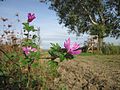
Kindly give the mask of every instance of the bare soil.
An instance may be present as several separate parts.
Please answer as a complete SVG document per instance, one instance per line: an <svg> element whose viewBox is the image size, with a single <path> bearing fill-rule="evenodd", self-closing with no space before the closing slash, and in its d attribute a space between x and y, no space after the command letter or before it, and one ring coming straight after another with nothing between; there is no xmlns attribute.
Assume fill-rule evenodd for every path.
<svg viewBox="0 0 120 90"><path fill-rule="evenodd" d="M53 84L50 85L50 89L53 90L120 90L120 55L94 55L90 56L78 56L74 59L69 61L65 61L59 64L58 73L59 73L59 77L55 78Z"/></svg>

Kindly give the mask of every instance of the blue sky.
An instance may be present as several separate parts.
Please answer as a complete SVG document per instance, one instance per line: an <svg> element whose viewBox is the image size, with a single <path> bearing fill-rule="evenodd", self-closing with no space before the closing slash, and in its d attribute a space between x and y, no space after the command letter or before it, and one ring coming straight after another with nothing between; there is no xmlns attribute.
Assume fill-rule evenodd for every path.
<svg viewBox="0 0 120 90"><path fill-rule="evenodd" d="M17 29L17 31L20 31L22 28L22 24L20 24L16 23L15 18L16 18L15 15L17 13L19 13L21 22L24 22L27 18L27 13L32 12L30 13L35 13L36 17L36 19L31 23L37 27L40 27L41 42L41 46L46 49L48 49L50 46L51 41L53 43L58 43L62 46L63 46L63 42L69 37L71 38L73 42L77 42L81 44L81 45L83 44L85 40L87 40L88 35L84 35L80 36L77 40L76 37L76 36L72 34L69 35L67 32L67 28L63 27L63 26L58 24L58 20L57 20L58 18L55 13L54 11L48 9L48 6L45 4L40 3L39 0L5 0L4 2L0 2L0 17L6 17L10 19L9 21L10 21L9 23L13 24L15 29ZM118 40L108 38L106 39L105 40L105 41L110 42L114 42L116 44L120 43L120 41ZM2 25L1 21L0 24L1 25Z"/></svg>

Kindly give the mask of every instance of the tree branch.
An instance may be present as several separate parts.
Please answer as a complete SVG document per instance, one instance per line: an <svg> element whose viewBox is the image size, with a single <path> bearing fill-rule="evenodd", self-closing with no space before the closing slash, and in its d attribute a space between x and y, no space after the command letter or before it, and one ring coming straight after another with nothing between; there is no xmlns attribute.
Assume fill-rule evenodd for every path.
<svg viewBox="0 0 120 90"><path fill-rule="evenodd" d="M99 10L98 12L99 16L101 20L102 24L105 24L105 21L101 12Z"/></svg>
<svg viewBox="0 0 120 90"><path fill-rule="evenodd" d="M90 20L94 25L98 25L98 23L97 23L93 20L91 15L90 15L88 10L82 5L81 4L82 7L87 13Z"/></svg>

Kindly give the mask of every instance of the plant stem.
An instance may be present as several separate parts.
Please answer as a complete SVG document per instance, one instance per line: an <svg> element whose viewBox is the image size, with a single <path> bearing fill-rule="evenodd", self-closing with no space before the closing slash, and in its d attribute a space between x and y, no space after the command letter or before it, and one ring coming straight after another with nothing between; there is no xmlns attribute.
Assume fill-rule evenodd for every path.
<svg viewBox="0 0 120 90"><path fill-rule="evenodd" d="M53 60L57 58L58 57L40 57L40 59L49 59Z"/></svg>

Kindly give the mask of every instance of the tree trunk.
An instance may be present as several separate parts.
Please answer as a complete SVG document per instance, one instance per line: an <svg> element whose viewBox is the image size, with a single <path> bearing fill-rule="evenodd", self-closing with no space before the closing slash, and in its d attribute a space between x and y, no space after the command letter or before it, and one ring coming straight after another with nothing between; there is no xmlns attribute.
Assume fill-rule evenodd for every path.
<svg viewBox="0 0 120 90"><path fill-rule="evenodd" d="M98 37L98 45L97 49L99 54L102 54L102 50L103 42L103 38Z"/></svg>

